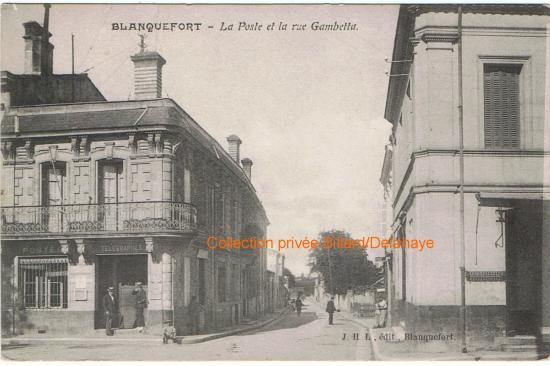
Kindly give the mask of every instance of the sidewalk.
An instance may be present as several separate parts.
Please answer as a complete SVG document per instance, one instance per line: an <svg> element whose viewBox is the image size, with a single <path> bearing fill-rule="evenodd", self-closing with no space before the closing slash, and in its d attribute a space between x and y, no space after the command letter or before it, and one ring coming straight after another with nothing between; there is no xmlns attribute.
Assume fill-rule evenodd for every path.
<svg viewBox="0 0 550 366"><path fill-rule="evenodd" d="M251 324L242 325L237 327L235 327L215 333L190 336L176 337L182 340L182 344L190 344L206 342L212 340L224 337L235 335L252 331L259 329L267 325L275 322L280 320L286 316L290 312L289 308L286 308L277 310L272 314L258 320Z"/></svg>
<svg viewBox="0 0 550 366"><path fill-rule="evenodd" d="M79 335L71 337L64 335L40 334L36 333L17 336L3 336L1 341L2 345L15 344L23 342L101 342L117 343L119 342L140 343L162 343L162 337L158 335L148 334L147 332L141 333L134 329L122 329L116 331L115 336L110 337L105 335L104 330L96 330L88 334ZM215 333L204 334L189 336L177 336L178 340L183 344L190 344L206 342L215 339L253 331L284 318L289 312L288 308L284 308L267 315L260 319L248 324L221 330Z"/></svg>
<svg viewBox="0 0 550 366"><path fill-rule="evenodd" d="M375 322L374 318L359 318L348 312L340 312L344 317L361 325L367 328L371 337L370 341L373 354L375 360L384 361L422 360L429 361L473 361L480 360L503 361L530 360L538 360L542 357L535 352L513 352L480 350L466 353L455 351L450 352L439 347L434 347L433 352L419 352L411 351L410 346L406 341L379 341L382 334L387 334L392 333L392 328L377 329L373 328Z"/></svg>

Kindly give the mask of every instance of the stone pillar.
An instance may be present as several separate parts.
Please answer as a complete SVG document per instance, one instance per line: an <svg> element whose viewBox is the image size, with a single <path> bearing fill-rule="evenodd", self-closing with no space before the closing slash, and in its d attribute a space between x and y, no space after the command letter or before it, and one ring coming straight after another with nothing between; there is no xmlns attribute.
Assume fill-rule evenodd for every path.
<svg viewBox="0 0 550 366"><path fill-rule="evenodd" d="M172 256L166 252L162 254L162 308L165 313L172 309Z"/></svg>
<svg viewBox="0 0 550 366"><path fill-rule="evenodd" d="M84 256L86 245L83 239L75 239L76 249L78 255L78 259L75 264L72 260L68 266L68 304L70 312L76 312L75 316L79 319L79 325L74 327L74 330L78 332L85 332L94 328L95 305L95 263L86 263ZM62 252L68 251L68 245L65 240L60 240Z"/></svg>

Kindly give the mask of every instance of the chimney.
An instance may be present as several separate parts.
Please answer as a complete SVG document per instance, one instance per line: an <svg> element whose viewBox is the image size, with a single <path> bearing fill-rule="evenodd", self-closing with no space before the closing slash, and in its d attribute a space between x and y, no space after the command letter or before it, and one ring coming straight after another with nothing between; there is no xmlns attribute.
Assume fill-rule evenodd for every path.
<svg viewBox="0 0 550 366"><path fill-rule="evenodd" d="M131 59L134 63L134 89L135 99L147 99L162 98L162 68L166 61L161 55L156 52L145 52L143 47L142 51L132 56Z"/></svg>
<svg viewBox="0 0 550 366"><path fill-rule="evenodd" d="M44 75L51 75L53 72L53 52L54 46L50 43L48 39L51 35L51 33L45 31L43 27L36 21L31 21L23 24L25 31L23 38L25 41L25 74ZM42 42L46 42L45 46Z"/></svg>
<svg viewBox="0 0 550 366"><path fill-rule="evenodd" d="M242 163L243 169L245 173L245 174L251 182L251 170L253 163L251 159L247 158L246 158L241 161Z"/></svg>
<svg viewBox="0 0 550 366"><path fill-rule="evenodd" d="M240 145L242 142L239 137L235 135L230 135L232 136L227 137L229 152L230 155L235 162L239 165L240 155Z"/></svg>

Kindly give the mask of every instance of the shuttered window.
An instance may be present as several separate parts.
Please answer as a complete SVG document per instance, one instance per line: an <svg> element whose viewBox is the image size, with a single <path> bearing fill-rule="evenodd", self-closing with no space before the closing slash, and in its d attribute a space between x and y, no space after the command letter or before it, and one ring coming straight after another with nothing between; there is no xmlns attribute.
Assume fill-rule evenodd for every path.
<svg viewBox="0 0 550 366"><path fill-rule="evenodd" d="M521 71L521 65L499 64L484 64L484 136L485 148L490 149L516 149L520 147L520 131L519 78Z"/></svg>

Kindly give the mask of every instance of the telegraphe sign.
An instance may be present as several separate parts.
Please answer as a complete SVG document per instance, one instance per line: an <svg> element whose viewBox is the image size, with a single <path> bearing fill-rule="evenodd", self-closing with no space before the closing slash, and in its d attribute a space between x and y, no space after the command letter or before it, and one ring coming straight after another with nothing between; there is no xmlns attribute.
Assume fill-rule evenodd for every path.
<svg viewBox="0 0 550 366"><path fill-rule="evenodd" d="M96 250L96 254L102 254L123 253L146 253L146 249L145 242L132 242L130 243L127 242L123 243L111 243L99 244Z"/></svg>

